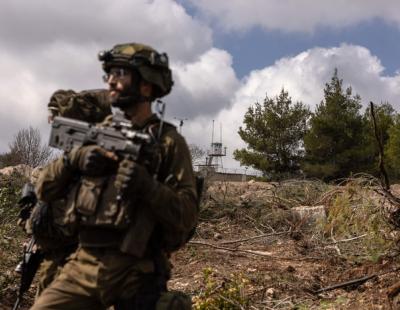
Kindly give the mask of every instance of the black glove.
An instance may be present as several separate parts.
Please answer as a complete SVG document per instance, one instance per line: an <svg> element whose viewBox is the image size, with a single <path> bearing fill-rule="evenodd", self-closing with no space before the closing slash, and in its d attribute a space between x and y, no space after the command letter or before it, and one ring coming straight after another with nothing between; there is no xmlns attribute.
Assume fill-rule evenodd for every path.
<svg viewBox="0 0 400 310"><path fill-rule="evenodd" d="M120 162L117 172L115 183L115 188L119 191L120 195L125 196L129 193L135 195L139 194L141 198L145 199L151 197L154 191L157 186L158 182L152 178L145 167L129 159L125 159Z"/></svg>
<svg viewBox="0 0 400 310"><path fill-rule="evenodd" d="M73 149L69 155L70 162L72 167L80 171L82 174L90 176L101 176L113 173L117 168L117 161L109 157L107 151L100 147L96 145L88 145L90 146L85 146L75 149Z"/></svg>

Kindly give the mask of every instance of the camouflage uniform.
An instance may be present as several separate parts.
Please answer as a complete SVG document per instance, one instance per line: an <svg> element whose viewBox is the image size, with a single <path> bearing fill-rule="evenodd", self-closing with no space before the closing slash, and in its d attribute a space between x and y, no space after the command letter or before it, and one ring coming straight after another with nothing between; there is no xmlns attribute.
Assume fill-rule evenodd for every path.
<svg viewBox="0 0 400 310"><path fill-rule="evenodd" d="M61 116L93 123L101 123L107 116L111 114L111 104L108 99L108 91L104 89L97 89L95 90L85 90L80 92L76 92L72 90L58 90L52 95L48 104L49 118L52 119L56 116Z"/></svg>
<svg viewBox="0 0 400 310"><path fill-rule="evenodd" d="M38 248L43 254L43 260L39 268L38 275L38 279L37 296L39 296L43 291L54 279L64 264L68 256L76 250L78 243L77 233L76 235L59 221L64 217L65 207L65 200L61 199L47 204L39 202L33 210L32 215L27 222L27 232L34 235Z"/></svg>
<svg viewBox="0 0 400 310"><path fill-rule="evenodd" d="M75 149L65 158L61 158L47 166L41 176L37 189L40 200L51 201L65 195L76 198L68 202L68 215L65 219L71 226L77 223L80 243L77 251L71 256L58 277L36 302L32 309L104 309L108 306L115 305L117 309L190 309L190 302L166 291L166 283L170 275L169 254L185 244L196 225L198 216L197 194L190 153L184 138L178 133L173 125L164 122L155 152L155 160L149 170L157 166L156 179L151 179L154 186L142 189L139 193L127 192L122 202L117 204L116 169L106 176L89 176L82 174L78 183L74 183L77 172L71 169L75 154L80 151ZM161 125L159 119L154 115L141 125L131 123L135 129L156 136ZM66 193L69 184L75 184L71 193Z"/></svg>
<svg viewBox="0 0 400 310"><path fill-rule="evenodd" d="M78 243L78 235L69 227L63 223L66 201L65 197L51 202L46 205L39 203L34 209L31 216L27 221L25 227L27 234L35 234L36 242L43 254L43 260L39 268L38 275L38 284L36 297L38 297L43 291L55 278L65 263L68 256L76 250ZM48 106L49 110L53 116L62 116L82 120L93 123L103 121L105 117L111 114L111 105L108 99L107 90L86 90L78 93L72 90L57 90L51 97ZM31 179L31 183L35 185L40 174L41 168L35 168L32 172ZM34 233L34 224L36 231Z"/></svg>

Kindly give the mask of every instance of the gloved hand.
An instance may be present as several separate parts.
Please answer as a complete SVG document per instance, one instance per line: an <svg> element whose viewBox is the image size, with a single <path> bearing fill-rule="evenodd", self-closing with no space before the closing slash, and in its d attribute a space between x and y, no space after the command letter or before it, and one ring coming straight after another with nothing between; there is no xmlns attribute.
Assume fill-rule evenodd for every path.
<svg viewBox="0 0 400 310"><path fill-rule="evenodd" d="M140 197L145 199L151 197L158 183L154 180L145 167L129 159L125 159L120 162L117 172L115 183L116 188L122 196L126 196L128 194L140 194Z"/></svg>
<svg viewBox="0 0 400 310"><path fill-rule="evenodd" d="M77 148L72 150L68 156L71 164L72 168L79 170L82 174L90 176L101 176L109 174L113 172L117 169L118 164L116 160L117 158L115 154L108 152L102 148L96 145L90 145Z"/></svg>

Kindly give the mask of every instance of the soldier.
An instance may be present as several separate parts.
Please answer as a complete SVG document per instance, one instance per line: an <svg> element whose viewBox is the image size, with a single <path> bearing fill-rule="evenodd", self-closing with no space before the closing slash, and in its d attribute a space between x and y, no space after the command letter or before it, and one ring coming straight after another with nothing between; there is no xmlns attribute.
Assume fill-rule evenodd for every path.
<svg viewBox="0 0 400 310"><path fill-rule="evenodd" d="M77 235L70 228L63 225L62 220L64 214L66 199L60 199L47 204L42 202L38 202L33 209L32 213L25 226L27 233L35 235L36 245L43 255L43 259L39 268L38 277L37 296L39 296L43 291L54 279L64 264L68 256L76 250L78 243ZM39 167L33 170L31 176L31 183L35 185L42 169Z"/></svg>
<svg viewBox="0 0 400 310"><path fill-rule="evenodd" d="M66 227L62 221L64 217L66 200L65 197L47 204L39 201L33 209L31 215L26 221L21 219L19 221L19 225L22 226L29 235L34 235L36 242L36 247L41 251L43 259L38 270L38 284L36 297L38 297L43 291L55 278L66 261L67 257L75 251L77 247L78 241L77 235L70 227ZM108 91L104 89L97 89L95 90L85 90L80 92L76 92L72 90L58 90L51 96L48 104L49 114L48 122L51 122L55 116L63 116L94 123L103 121L105 117L111 114L111 103L108 97ZM30 182L35 185L42 169L40 166L32 170Z"/></svg>
<svg viewBox="0 0 400 310"><path fill-rule="evenodd" d="M171 266L168 259L170 254L185 244L196 226L198 215L198 202L190 155L186 142L173 125L161 121L151 110L151 102L168 94L173 84L167 55L159 53L151 47L135 43L118 45L99 55L106 73L105 79L109 87L109 96L114 106L120 108L136 129L149 134L157 140L153 151L144 161L136 162L128 157L121 159L115 154L93 145L76 148L45 168L39 179L37 190L40 200L51 201L65 195L69 185L76 184L68 197L75 197L71 203L65 221L73 225L78 223L79 247L66 264L58 277L43 293L35 303L32 309L104 309L113 304L118 309L191 309L190 300L183 295L167 292L166 282L169 278ZM109 118L103 125L111 124L113 120Z"/></svg>

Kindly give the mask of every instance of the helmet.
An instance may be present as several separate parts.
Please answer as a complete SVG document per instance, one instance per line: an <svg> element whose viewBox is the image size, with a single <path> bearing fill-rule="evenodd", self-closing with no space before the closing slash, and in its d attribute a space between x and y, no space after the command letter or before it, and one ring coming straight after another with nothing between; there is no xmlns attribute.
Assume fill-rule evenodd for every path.
<svg viewBox="0 0 400 310"><path fill-rule="evenodd" d="M159 53L151 47L146 45L136 43L116 44L112 49L100 52L98 56L99 60L103 62L103 70L108 73L111 67L126 67L131 69L137 71L142 79L156 86L152 99L163 97L168 94L171 90L173 83L171 70L169 68L167 53Z"/></svg>

